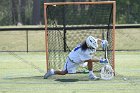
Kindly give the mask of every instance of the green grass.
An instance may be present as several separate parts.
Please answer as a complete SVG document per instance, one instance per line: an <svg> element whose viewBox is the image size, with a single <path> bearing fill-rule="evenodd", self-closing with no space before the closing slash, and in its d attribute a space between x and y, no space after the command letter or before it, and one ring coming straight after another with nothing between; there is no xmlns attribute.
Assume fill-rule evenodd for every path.
<svg viewBox="0 0 140 93"><path fill-rule="evenodd" d="M92 81L88 79L88 75L86 74L77 74L62 76L53 76L48 79L43 79L44 72L40 72L36 69L40 69L44 71L45 71L45 53L24 53L26 52L17 53L15 53L24 59L24 60L20 60L13 55L11 55L8 53L2 53L1 51L0 56L0 93L51 93L139 93L140 89L140 73L140 52L116 52L116 74L115 78L109 81L102 80L96 81ZM28 62L23 61L27 59ZM99 75L99 72L95 74ZM126 77L126 80L122 79ZM35 68L36 67L37 67L39 68Z"/></svg>

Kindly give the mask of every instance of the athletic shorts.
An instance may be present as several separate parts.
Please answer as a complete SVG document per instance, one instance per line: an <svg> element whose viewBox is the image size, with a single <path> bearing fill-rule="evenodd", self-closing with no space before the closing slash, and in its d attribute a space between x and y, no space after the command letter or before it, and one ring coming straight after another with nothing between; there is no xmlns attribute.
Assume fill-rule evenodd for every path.
<svg viewBox="0 0 140 93"><path fill-rule="evenodd" d="M76 70L79 65L78 63L71 62L69 58L67 57L66 61L64 65L63 71L68 71L68 73L72 74L76 73Z"/></svg>

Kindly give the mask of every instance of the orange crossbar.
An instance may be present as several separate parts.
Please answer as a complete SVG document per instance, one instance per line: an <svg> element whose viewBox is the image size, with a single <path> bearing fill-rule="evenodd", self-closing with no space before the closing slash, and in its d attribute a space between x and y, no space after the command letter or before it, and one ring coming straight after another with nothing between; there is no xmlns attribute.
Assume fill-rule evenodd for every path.
<svg viewBox="0 0 140 93"><path fill-rule="evenodd" d="M83 4L112 4L116 2L114 1L100 1L96 2L56 2L48 3L44 3L44 5L77 5L80 4L78 5Z"/></svg>

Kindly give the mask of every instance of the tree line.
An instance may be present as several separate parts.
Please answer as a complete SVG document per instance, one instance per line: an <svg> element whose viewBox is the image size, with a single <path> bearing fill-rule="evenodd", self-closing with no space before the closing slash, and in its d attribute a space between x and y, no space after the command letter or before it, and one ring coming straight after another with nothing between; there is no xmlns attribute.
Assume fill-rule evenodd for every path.
<svg viewBox="0 0 140 93"><path fill-rule="evenodd" d="M9 25L35 25L44 24L43 3L46 2L57 2L74 1L108 1L106 0L1 0L0 7L0 26ZM117 20L116 20L118 24L136 24L140 23L140 4L139 0L117 0ZM62 11L58 11L56 12L60 12ZM82 20L84 19L79 19Z"/></svg>

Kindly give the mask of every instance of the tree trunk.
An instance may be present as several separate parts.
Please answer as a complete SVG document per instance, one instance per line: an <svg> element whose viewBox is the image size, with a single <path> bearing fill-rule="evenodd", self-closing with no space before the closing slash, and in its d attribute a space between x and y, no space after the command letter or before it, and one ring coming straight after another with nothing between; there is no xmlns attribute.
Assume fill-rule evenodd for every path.
<svg viewBox="0 0 140 93"><path fill-rule="evenodd" d="M17 14L17 6L16 2L17 4L16 0L12 0L12 23L15 24L17 23L17 17L18 19Z"/></svg>
<svg viewBox="0 0 140 93"><path fill-rule="evenodd" d="M17 25L22 25L21 12L21 0L18 0L18 21Z"/></svg>
<svg viewBox="0 0 140 93"><path fill-rule="evenodd" d="M39 25L40 23L40 0L34 0L33 3L33 25Z"/></svg>
<svg viewBox="0 0 140 93"><path fill-rule="evenodd" d="M20 7L21 11L20 9L21 13L21 18L22 20L21 19L22 22L20 23L25 24L26 24L25 21L25 8L27 0L21 0L21 9Z"/></svg>

